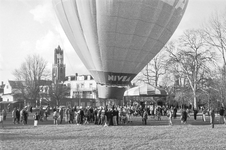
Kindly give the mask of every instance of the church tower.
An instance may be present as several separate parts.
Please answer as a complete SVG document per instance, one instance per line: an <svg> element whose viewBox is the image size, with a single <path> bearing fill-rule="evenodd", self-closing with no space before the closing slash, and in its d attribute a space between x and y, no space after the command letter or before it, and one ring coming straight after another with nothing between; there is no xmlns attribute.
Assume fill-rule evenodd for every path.
<svg viewBox="0 0 226 150"><path fill-rule="evenodd" d="M55 84L63 82L65 79L65 68L64 59L64 55L63 51L59 45L58 48L57 47L54 51L54 63L52 69L52 78L54 84L55 82Z"/></svg>

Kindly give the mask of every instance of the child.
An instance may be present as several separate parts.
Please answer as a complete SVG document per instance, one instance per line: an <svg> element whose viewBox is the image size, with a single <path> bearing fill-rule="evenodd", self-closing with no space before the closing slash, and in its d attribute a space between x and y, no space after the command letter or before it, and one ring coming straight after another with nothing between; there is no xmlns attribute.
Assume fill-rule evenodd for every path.
<svg viewBox="0 0 226 150"><path fill-rule="evenodd" d="M87 116L85 116L84 119L84 124L89 124Z"/></svg>
<svg viewBox="0 0 226 150"><path fill-rule="evenodd" d="M156 116L157 114L157 119L158 121L161 120L161 113L159 107L156 112L157 113Z"/></svg>
<svg viewBox="0 0 226 150"><path fill-rule="evenodd" d="M34 127L37 127L38 123L39 117L38 113L36 112L33 117L34 119Z"/></svg>
<svg viewBox="0 0 226 150"><path fill-rule="evenodd" d="M55 110L53 113L53 118L55 126L56 125L58 125L58 116L59 118L58 110Z"/></svg>

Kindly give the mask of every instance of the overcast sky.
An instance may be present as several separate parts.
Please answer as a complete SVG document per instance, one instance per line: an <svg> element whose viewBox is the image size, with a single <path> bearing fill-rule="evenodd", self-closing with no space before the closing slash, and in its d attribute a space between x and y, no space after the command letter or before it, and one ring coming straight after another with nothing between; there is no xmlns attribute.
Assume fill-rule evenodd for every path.
<svg viewBox="0 0 226 150"><path fill-rule="evenodd" d="M51 0L0 0L0 81L13 80L14 76L11 74L15 69L19 68L21 64L29 54L33 54L35 53L41 55L44 59L48 61L48 68L52 69L54 50L59 44L63 50L64 49L65 56L64 58L66 66L66 75L71 75L76 73L83 74L89 74L89 73L84 66L76 54L66 37L56 17L54 10L53 11ZM195 28L200 28L203 23L208 20L211 15L217 11L223 11L226 7L226 0L190 0L187 9L183 18L179 26L174 34L172 38L176 38L185 31L183 30Z"/></svg>

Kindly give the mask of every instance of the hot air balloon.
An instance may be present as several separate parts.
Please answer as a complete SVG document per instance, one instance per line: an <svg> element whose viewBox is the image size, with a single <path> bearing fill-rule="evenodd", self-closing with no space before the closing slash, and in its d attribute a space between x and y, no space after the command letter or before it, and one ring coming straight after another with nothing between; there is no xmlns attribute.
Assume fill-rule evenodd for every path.
<svg viewBox="0 0 226 150"><path fill-rule="evenodd" d="M187 6L189 0L53 0L53 5L59 21L75 51L94 78L98 85L98 92L99 98L122 98L125 88L132 80L164 46L173 34L180 22Z"/></svg>

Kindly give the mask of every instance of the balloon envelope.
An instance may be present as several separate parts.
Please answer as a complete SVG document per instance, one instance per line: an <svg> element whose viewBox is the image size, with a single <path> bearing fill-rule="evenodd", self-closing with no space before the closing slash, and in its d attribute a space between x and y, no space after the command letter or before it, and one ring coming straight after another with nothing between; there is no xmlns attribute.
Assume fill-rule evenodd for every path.
<svg viewBox="0 0 226 150"><path fill-rule="evenodd" d="M188 0L53 0L53 4L59 20L67 36L78 55L99 85L110 86L123 86L128 85L131 81L144 67L162 48L173 34L181 19L187 6Z"/></svg>

